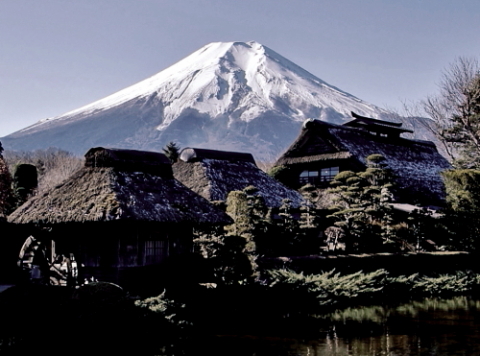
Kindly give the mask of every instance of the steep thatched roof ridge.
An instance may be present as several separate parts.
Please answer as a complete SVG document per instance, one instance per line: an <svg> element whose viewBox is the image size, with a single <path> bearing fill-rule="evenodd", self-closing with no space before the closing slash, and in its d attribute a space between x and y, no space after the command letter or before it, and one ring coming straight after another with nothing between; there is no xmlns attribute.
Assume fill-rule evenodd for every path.
<svg viewBox="0 0 480 356"><path fill-rule="evenodd" d="M133 150L97 147L96 147L89 150L85 155L85 167L111 167L126 171L134 171L155 173L166 178L172 178L173 174L171 168L171 164L169 160L164 154L157 152Z"/></svg>
<svg viewBox="0 0 480 356"><path fill-rule="evenodd" d="M293 158L302 158L312 160L313 157L325 154L326 153L336 153L346 151L331 139L333 138L328 133L328 129L339 125L334 125L329 123L317 120L309 119L303 123L302 128L298 137L289 147L282 156L281 155L274 165L277 166L288 164L287 161ZM294 163L304 163L304 161L296 159Z"/></svg>
<svg viewBox="0 0 480 356"><path fill-rule="evenodd" d="M179 157L183 162L189 162L202 161L207 159L222 160L236 162L250 162L255 164L255 161L251 153L235 152L223 151L207 149L193 148L188 147L181 150Z"/></svg>
<svg viewBox="0 0 480 356"><path fill-rule="evenodd" d="M13 223L22 224L38 224L49 225L53 224L115 221L119 220L164 223L223 224L231 221L225 213L213 206L210 202L191 191L174 179L168 179L156 174L141 172L124 171L113 167L84 167L75 173L71 178L54 188L29 200L9 216L8 220Z"/></svg>
<svg viewBox="0 0 480 356"><path fill-rule="evenodd" d="M287 199L291 200L293 206L298 207L303 203L303 197L296 191L288 188L271 177L261 170L254 164L250 162L240 161L231 161L208 159L198 162L178 162L173 165L174 177L195 192L212 201L220 200L225 201L230 191L240 191L249 186L255 186L258 190L257 194L261 195L264 199L267 206L274 207L278 207L282 205L282 200Z"/></svg>

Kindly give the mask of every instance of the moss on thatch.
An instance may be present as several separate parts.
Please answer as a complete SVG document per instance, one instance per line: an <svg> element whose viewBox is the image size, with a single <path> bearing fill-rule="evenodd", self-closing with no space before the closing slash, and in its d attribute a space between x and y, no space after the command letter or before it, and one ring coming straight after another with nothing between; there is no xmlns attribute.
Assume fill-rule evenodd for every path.
<svg viewBox="0 0 480 356"><path fill-rule="evenodd" d="M186 159L184 154L185 148L180 155L180 161L173 165L174 177L189 188L211 201L225 201L228 194L232 191L241 191L249 186L255 186L258 190L257 194L261 195L265 200L267 206L274 207L282 206L282 199L290 199L293 206L297 207L302 204L303 199L299 193L293 190L288 188L271 177L256 166L251 155L247 154L231 152L207 150L203 150L188 148L187 151L189 157L196 152L194 160ZM204 152L208 151L208 155Z"/></svg>
<svg viewBox="0 0 480 356"><path fill-rule="evenodd" d="M230 219L206 200L190 190L171 177L171 165L162 163L162 154L148 153L144 156L138 151L95 149L87 153L86 165L66 181L52 189L32 198L10 215L9 222L21 224L53 224L77 222L76 223L120 220L168 223L187 223L198 224L205 223L216 224L229 223ZM135 163L134 157L138 157L139 161Z"/></svg>
<svg viewBox="0 0 480 356"><path fill-rule="evenodd" d="M321 154L305 156L301 157L282 157L281 161L279 160L277 164L281 162L282 165L288 165L302 163L307 163L323 161L334 160L339 160L350 159L353 155L349 152L338 152Z"/></svg>

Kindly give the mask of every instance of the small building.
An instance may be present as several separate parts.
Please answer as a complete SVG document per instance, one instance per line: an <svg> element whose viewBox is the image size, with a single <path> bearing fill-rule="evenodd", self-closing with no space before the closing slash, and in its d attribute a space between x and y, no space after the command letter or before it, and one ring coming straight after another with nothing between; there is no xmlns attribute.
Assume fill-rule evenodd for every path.
<svg viewBox="0 0 480 356"><path fill-rule="evenodd" d="M401 127L401 123L388 122L360 116L352 112L353 120L342 125L337 125L311 119L305 122L298 138L277 161L275 165L288 167L288 185L297 188L305 184L310 183L320 187L328 187L330 182L339 172L347 170L360 171L365 169L366 157L373 154L380 154L386 159L385 163L393 171L399 199L410 203L435 204L441 203L445 196L443 182L439 173L452 167L444 157L440 155L434 143L427 141L409 139L402 137L402 133L412 133L412 131Z"/></svg>
<svg viewBox="0 0 480 356"><path fill-rule="evenodd" d="M30 199L8 217L10 223L38 227L42 230L35 230L35 238L45 244L51 263L60 255L68 256L73 253L80 268L81 275L111 282L123 282L124 277L134 269L161 264L167 257L191 252L193 227L205 224L227 224L232 220L204 198L193 192L174 179L170 162L162 153L129 150L109 149L99 147L90 149L85 156L85 166L61 184Z"/></svg>
<svg viewBox="0 0 480 356"><path fill-rule="evenodd" d="M289 199L294 207L300 206L304 200L298 192L283 185L258 168L252 155L248 153L232 152L194 148L185 148L180 152L178 161L173 164L174 177L196 193L211 201L225 201L230 191L240 191L249 186L253 186L258 189L257 193L263 197L267 206L275 208L281 206L284 199Z"/></svg>

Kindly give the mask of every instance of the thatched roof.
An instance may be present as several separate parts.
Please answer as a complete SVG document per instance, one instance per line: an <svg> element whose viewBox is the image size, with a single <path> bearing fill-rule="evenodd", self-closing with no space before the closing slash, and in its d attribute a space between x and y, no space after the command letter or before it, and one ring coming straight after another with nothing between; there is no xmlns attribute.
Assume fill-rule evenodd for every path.
<svg viewBox="0 0 480 356"><path fill-rule="evenodd" d="M313 120L305 124L298 138L277 161L276 165L285 165L294 167L315 162L325 164L325 161L334 160L338 163L344 161L351 165L364 167L366 157L372 154L381 154L386 158L385 162L395 175L399 193L412 196L418 193L422 196L434 200L443 199L444 193L443 183L440 175L441 171L452 168L445 158L439 154L433 142L406 139L401 137L392 139L369 134L369 132L352 127L331 124L317 120Z"/></svg>
<svg viewBox="0 0 480 356"><path fill-rule="evenodd" d="M133 172L134 171L153 173L166 178L172 178L173 176L170 160L163 154L158 152L118 149L108 149L101 147L97 147L89 150L85 155L85 167L114 167L121 170Z"/></svg>
<svg viewBox="0 0 480 356"><path fill-rule="evenodd" d="M257 167L251 155L243 153L207 150L192 148L184 148L180 154L180 160L172 165L175 178L197 193L211 201L225 201L230 191L240 191L249 186L255 186L258 190L258 194L264 198L268 207L281 207L283 199L290 199L295 207L302 204L303 200L302 196L296 191L288 188L271 177ZM195 159L188 158L195 157Z"/></svg>
<svg viewBox="0 0 480 356"><path fill-rule="evenodd" d="M229 218L205 199L188 189L173 178L171 166L162 153L96 148L87 152L85 166L63 183L52 189L30 199L9 216L9 222L21 224L48 224L116 221L120 220L167 223L190 223L194 224L209 223L230 223Z"/></svg>
<svg viewBox="0 0 480 356"><path fill-rule="evenodd" d="M289 165L299 163L316 162L320 161L339 160L344 160L349 159L353 157L351 153L347 151L343 151L339 152L327 153L322 154L312 155L300 157L285 157L282 161L282 165Z"/></svg>

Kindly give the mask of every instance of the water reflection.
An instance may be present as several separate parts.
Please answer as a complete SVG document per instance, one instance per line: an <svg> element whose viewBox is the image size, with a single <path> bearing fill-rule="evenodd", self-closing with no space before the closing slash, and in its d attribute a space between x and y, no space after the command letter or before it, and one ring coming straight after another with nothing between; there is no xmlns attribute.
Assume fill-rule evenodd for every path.
<svg viewBox="0 0 480 356"><path fill-rule="evenodd" d="M58 327L50 338L53 328L43 327L47 334L31 335L27 339L22 332L11 332L10 323L3 321L5 336L0 338L0 352L13 350L16 355L37 354L40 347L46 350L68 350L67 355L73 355L71 348L83 355L88 354L149 356L154 355L269 356L423 356L480 355L480 301L465 297L457 297L450 299L426 299L398 305L379 305L357 308L349 308L310 318L296 317L275 320L247 314L243 320L248 321L237 328L238 318L218 318L207 320L208 313L203 314L196 322L180 331L162 323L163 328L158 325L159 319L128 319L128 315L117 314L118 310L105 311L108 320L94 317L99 310L88 310L82 324L90 334L89 339L81 338L69 328L61 328L55 323L47 324L43 312L53 308L53 301L49 308L34 308L38 312L30 319L18 317L26 314L13 314L14 318L20 320L38 320L47 325ZM121 324L126 316L127 320L142 321L137 324ZM81 320L77 318L69 326L73 327ZM135 351L127 351L127 346L133 346ZM101 349L95 341L104 343ZM90 349L95 343L95 351ZM84 330L78 326L76 331Z"/></svg>
<svg viewBox="0 0 480 356"><path fill-rule="evenodd" d="M197 344L198 350L207 347L210 355L230 355L281 356L285 355L312 356L388 356L435 355L439 356L464 355L480 355L480 301L462 297L448 299L426 299L396 306L374 306L358 308L351 308L318 318L318 323L308 323L309 327L318 327L317 336L308 340L269 337L237 336L218 336L208 341L204 340Z"/></svg>
<svg viewBox="0 0 480 356"><path fill-rule="evenodd" d="M350 355L355 356L366 355L370 356L379 355L399 356L408 355L480 355L479 337L480 319L480 302L466 297L458 297L450 299L427 299L393 307L377 306L358 308L351 308L331 314L332 332L328 334L324 343L320 342L316 352L321 355Z"/></svg>

